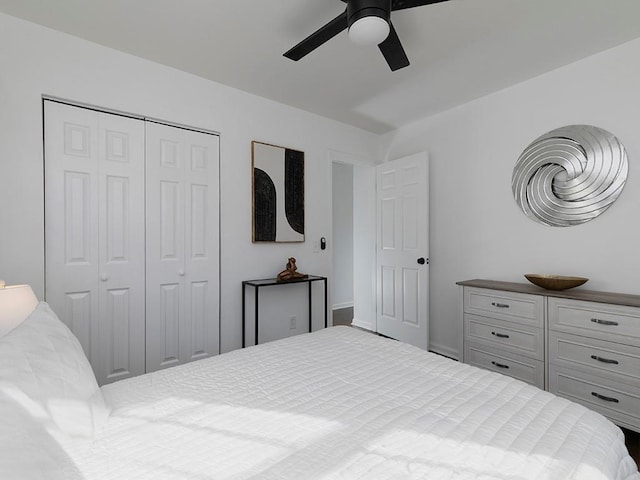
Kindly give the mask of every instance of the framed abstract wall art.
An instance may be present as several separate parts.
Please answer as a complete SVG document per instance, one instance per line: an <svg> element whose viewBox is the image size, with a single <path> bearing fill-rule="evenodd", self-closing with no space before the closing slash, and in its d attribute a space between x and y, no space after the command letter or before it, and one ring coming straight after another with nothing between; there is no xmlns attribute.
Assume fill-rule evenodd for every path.
<svg viewBox="0 0 640 480"><path fill-rule="evenodd" d="M304 188L304 152L259 142L252 141L252 242L304 242L305 213Z"/></svg>

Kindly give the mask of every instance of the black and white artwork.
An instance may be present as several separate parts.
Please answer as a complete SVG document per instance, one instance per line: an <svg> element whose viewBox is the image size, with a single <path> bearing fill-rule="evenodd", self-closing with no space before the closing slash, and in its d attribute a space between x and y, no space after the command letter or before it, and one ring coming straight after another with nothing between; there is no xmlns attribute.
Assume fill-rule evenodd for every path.
<svg viewBox="0 0 640 480"><path fill-rule="evenodd" d="M253 201L253 242L304 242L304 152L254 141L252 147Z"/></svg>

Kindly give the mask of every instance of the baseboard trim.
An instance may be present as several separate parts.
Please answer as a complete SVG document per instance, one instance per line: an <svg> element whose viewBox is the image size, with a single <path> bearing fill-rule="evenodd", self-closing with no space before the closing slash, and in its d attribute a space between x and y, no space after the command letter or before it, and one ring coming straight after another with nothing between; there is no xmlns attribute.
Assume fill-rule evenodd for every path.
<svg viewBox="0 0 640 480"><path fill-rule="evenodd" d="M338 310L347 308L351 308L354 306L353 302L344 302L342 303L335 304L332 306L332 310Z"/></svg>
<svg viewBox="0 0 640 480"><path fill-rule="evenodd" d="M430 343L429 347L429 351L433 352L458 361L462 361L459 354L458 351L442 345L438 345Z"/></svg>
<svg viewBox="0 0 640 480"><path fill-rule="evenodd" d="M366 322L358 319L354 317L352 321L352 325L360 328L374 332L375 332L375 330L372 323L370 322Z"/></svg>

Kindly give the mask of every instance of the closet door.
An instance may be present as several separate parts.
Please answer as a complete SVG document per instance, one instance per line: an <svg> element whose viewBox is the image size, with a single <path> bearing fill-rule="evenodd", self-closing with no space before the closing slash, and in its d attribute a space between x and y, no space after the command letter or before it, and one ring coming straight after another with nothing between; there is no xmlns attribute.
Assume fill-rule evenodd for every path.
<svg viewBox="0 0 640 480"><path fill-rule="evenodd" d="M217 354L219 350L219 144L217 136L159 124L146 122L147 151L147 341L147 372Z"/></svg>
<svg viewBox="0 0 640 480"><path fill-rule="evenodd" d="M145 369L144 346L145 311L144 240L144 125L142 121L45 100L45 189L46 299L52 308L80 340L100 384L143 373Z"/></svg>

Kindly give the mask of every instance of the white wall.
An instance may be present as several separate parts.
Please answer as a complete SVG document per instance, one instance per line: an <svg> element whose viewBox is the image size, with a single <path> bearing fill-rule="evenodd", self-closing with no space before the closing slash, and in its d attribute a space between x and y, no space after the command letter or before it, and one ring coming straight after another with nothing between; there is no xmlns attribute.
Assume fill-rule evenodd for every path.
<svg viewBox="0 0 640 480"><path fill-rule="evenodd" d="M328 237L331 228L330 193L330 168L326 158L330 148L365 158L375 158L378 137L369 133L144 60L4 15L0 14L0 125L0 274L9 284L30 283L39 298L43 298L44 266L42 114L41 98L43 94L221 132L221 187L222 311L221 340L223 352L241 345L241 280L271 277L284 268L288 256L295 256L300 271L322 275L330 274L329 252L313 253L310 245L322 236ZM306 242L299 244L251 244L251 148L251 139L304 150L306 163ZM306 300L302 299L289 313L305 315Z"/></svg>
<svg viewBox="0 0 640 480"><path fill-rule="evenodd" d="M430 348L456 357L461 330L456 311L457 293L456 281L477 278L524 282L524 273L543 273L585 276L591 278L584 288L640 295L640 89L640 39L631 42L433 117L418 121L384 137L381 142L381 158L396 158L422 150L428 151L430 158ZM616 203L600 217L583 225L565 228L546 227L528 219L516 205L511 190L511 174L518 156L531 141L550 130L569 124L591 124L612 132L626 145L629 161L629 176L624 190Z"/></svg>
<svg viewBox="0 0 640 480"><path fill-rule="evenodd" d="M354 249L353 224L353 165L335 162L332 167L332 186L333 196L332 200L333 222L333 228L332 232L333 246L332 301L333 309L351 307L353 306L353 253Z"/></svg>

